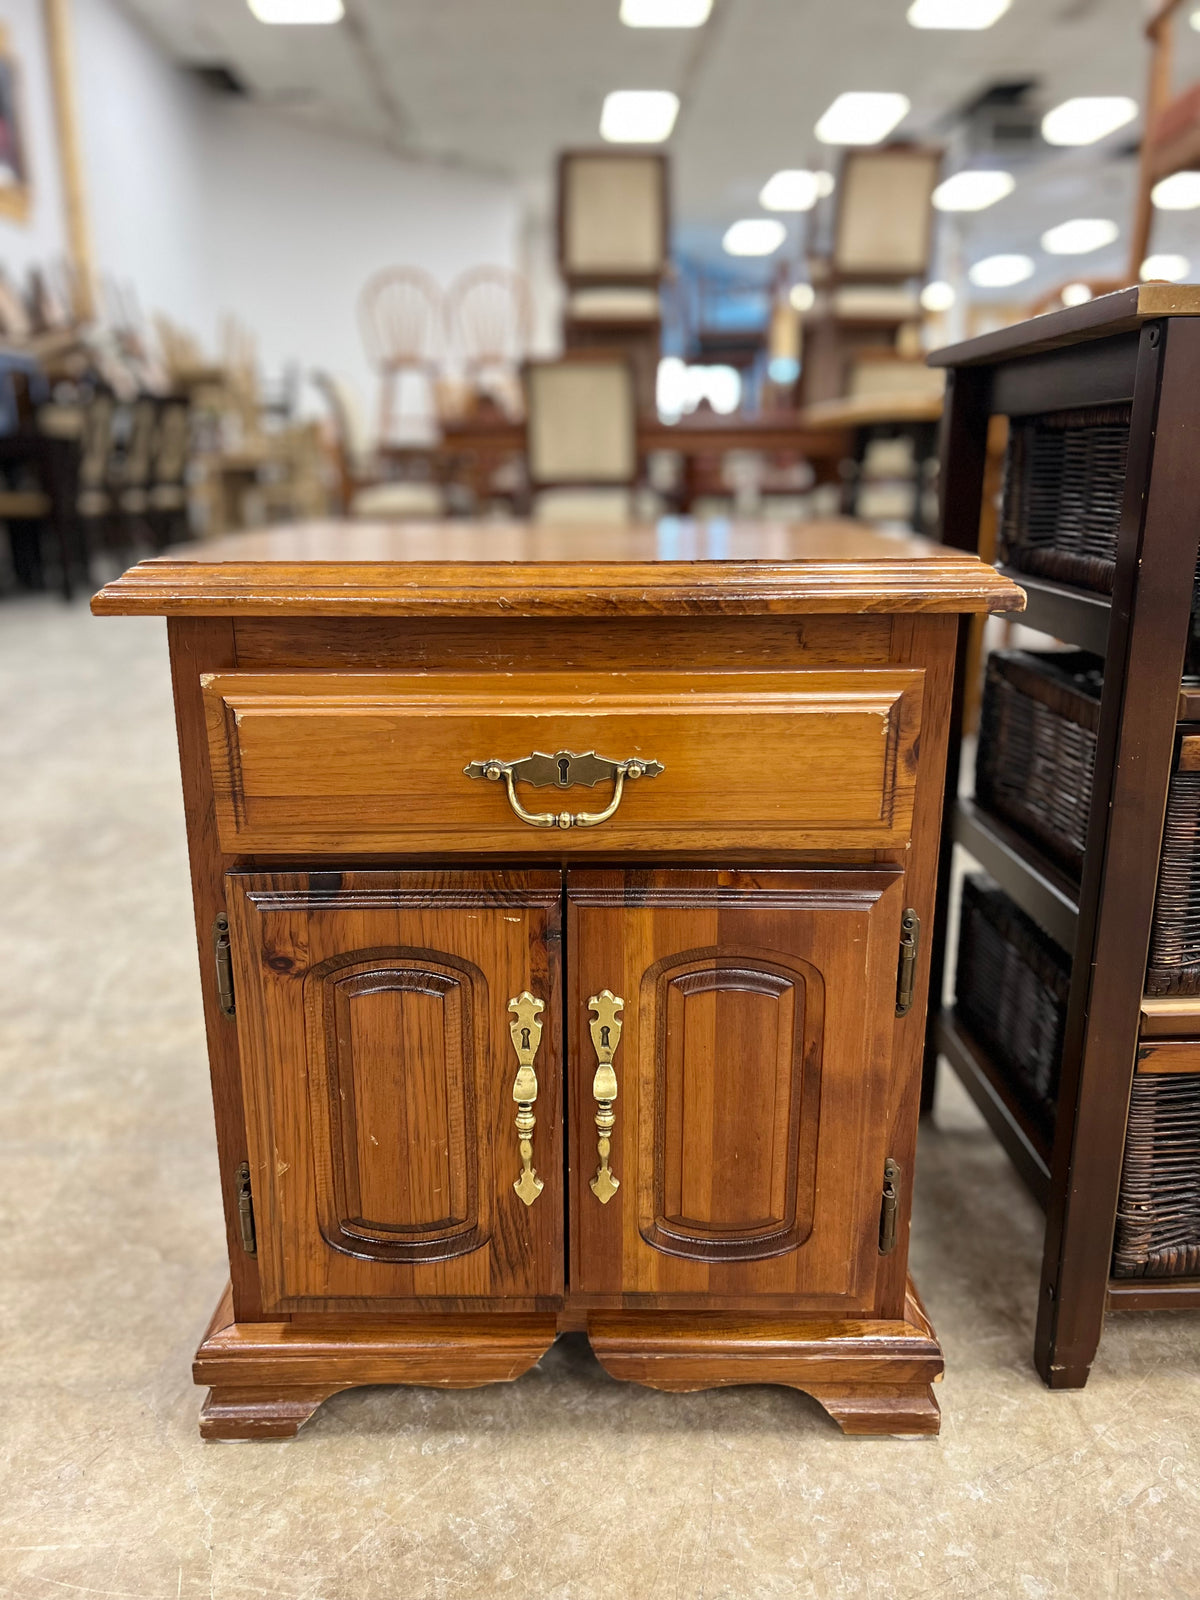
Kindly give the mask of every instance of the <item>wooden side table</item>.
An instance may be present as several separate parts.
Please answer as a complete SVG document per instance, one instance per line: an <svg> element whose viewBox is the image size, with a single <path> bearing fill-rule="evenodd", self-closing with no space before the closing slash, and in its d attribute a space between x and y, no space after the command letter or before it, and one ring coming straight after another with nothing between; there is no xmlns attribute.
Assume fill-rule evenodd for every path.
<svg viewBox="0 0 1200 1600"><path fill-rule="evenodd" d="M955 642L963 613L1020 608L1021 589L973 556L840 523L789 528L669 523L660 531L316 524L247 535L140 564L94 598L95 612L168 617L232 1283L196 1356L208 1437L290 1435L328 1394L366 1382L473 1385L519 1376L564 1329L582 1329L612 1376L674 1391L766 1380L808 1391L850 1432L935 1433L941 1352L907 1275L907 1245L933 901Z"/></svg>

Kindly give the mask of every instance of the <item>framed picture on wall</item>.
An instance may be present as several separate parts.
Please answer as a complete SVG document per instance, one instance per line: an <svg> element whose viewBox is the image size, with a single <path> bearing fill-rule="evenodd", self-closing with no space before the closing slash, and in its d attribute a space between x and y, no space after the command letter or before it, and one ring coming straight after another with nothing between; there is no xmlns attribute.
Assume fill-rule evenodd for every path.
<svg viewBox="0 0 1200 1600"><path fill-rule="evenodd" d="M7 30L0 24L0 217L21 222L27 220L30 207L30 191L24 128L19 66L12 50Z"/></svg>

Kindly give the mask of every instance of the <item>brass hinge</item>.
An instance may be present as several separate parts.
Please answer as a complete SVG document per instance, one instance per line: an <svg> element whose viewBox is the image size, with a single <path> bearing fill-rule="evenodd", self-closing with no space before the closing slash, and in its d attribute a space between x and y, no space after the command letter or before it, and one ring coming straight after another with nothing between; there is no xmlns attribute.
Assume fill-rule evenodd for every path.
<svg viewBox="0 0 1200 1600"><path fill-rule="evenodd" d="M889 1157L885 1161L879 1231L879 1254L888 1255L894 1250L896 1242L899 1195L898 1187L901 1175L901 1168L895 1160Z"/></svg>
<svg viewBox="0 0 1200 1600"><path fill-rule="evenodd" d="M225 1017L233 1017L235 1013L232 960L228 916L223 912L217 915L214 922L212 935L216 970L219 1008Z"/></svg>
<svg viewBox="0 0 1200 1600"><path fill-rule="evenodd" d="M237 1168L235 1181L238 1217L242 1247L247 1254L256 1256L256 1235L250 1172L248 1162L242 1162Z"/></svg>
<svg viewBox="0 0 1200 1600"><path fill-rule="evenodd" d="M914 909L910 907L903 912L901 928L900 955L897 986L896 1015L903 1016L909 1012L913 1004L920 939L920 920Z"/></svg>

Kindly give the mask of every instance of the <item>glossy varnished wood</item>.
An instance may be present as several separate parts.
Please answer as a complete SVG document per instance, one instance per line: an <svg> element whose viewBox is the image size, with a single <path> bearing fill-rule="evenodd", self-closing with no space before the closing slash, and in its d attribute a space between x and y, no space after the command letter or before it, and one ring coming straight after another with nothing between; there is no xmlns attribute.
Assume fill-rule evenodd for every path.
<svg viewBox="0 0 1200 1600"><path fill-rule="evenodd" d="M549 856L680 849L772 849L894 847L906 843L911 826L923 674L882 668L770 675L685 673L506 674L504 678L444 673L383 676L364 672L220 673L203 680L221 846L229 853L502 852ZM666 769L656 777L627 782L619 811L600 827L535 829L514 814L502 784L466 776L466 765L565 750L658 762ZM517 786L528 811L601 810L612 791Z"/></svg>
<svg viewBox="0 0 1200 1600"><path fill-rule="evenodd" d="M556 1304L564 1286L559 989L559 879L557 873L233 873L227 879L263 1302L266 1311L332 1308L345 1301ZM520 1171L512 1087L518 1063L510 1036L509 999L528 991L544 1002L533 1147L543 1192L527 1207L512 1189Z"/></svg>
<svg viewBox="0 0 1200 1600"><path fill-rule="evenodd" d="M545 529L527 525L315 523L248 534L191 547L185 553L144 561L93 597L96 614L219 615L624 616L668 613L759 614L1010 611L1021 609L1022 591L976 557L919 539L887 535L850 521L782 526L671 521L653 527Z"/></svg>
<svg viewBox="0 0 1200 1600"><path fill-rule="evenodd" d="M860 1313L874 1306L896 976L903 882L897 869L863 872L575 872L568 874L568 1027L573 1115L570 1167L573 1292L593 1304L667 1306L685 1296L694 1304L749 1306L762 1297L800 1309ZM621 1186L605 1204L588 1187L597 1165L588 1000L606 988L625 999L624 1026L614 1065L619 1083L612 1164Z"/></svg>
<svg viewBox="0 0 1200 1600"><path fill-rule="evenodd" d="M196 1384L209 1387L200 1422L202 1436L213 1440L291 1438L324 1400L344 1389L366 1385L399 1383L444 1388L467 1388L518 1379L540 1359L556 1337L557 1322L554 1314L422 1315L383 1320L346 1317L311 1317L302 1324L289 1320L236 1322L227 1290L196 1353L192 1376Z"/></svg>
<svg viewBox="0 0 1200 1600"><path fill-rule="evenodd" d="M975 560L844 524L800 530L677 526L564 536L517 529L310 528L255 537L109 588L96 607L169 612L234 1291L202 1348L196 1376L213 1389L203 1427L215 1437L285 1436L328 1394L357 1382L492 1381L525 1370L560 1329L614 1316L640 1325L681 1356L679 1317L726 1316L738 1326L712 1382L790 1381L833 1339L837 1361L805 1367L801 1383L853 1429L929 1431L937 1422L927 1389L941 1355L906 1300L906 1259L927 956L922 948L912 1012L895 1016L898 918L906 904L930 923L957 612L1020 605L1021 591ZM528 754L491 743L527 714L530 749L568 744L663 759L663 776L629 786L616 829L533 831L510 815L502 788L462 777L466 760ZM587 1187L597 1163L587 998L607 986L629 1002L617 1070L653 1035L644 1081L621 1081L614 1162L624 1186L605 1209ZM546 997L534 1147L544 1190L528 1211L510 1190L518 1169L507 1000L523 987ZM563 997L554 934L565 884L619 883L609 905L570 900L578 950ZM211 918L223 909L232 917L239 1018L220 1015L211 950ZM895 1250L878 1253L883 1154L901 1165ZM236 1203L238 1163L251 1163L259 1254L241 1250ZM472 704L489 748L453 750L443 731ZM608 730L647 743L646 713L657 708L661 751L609 748ZM635 903L647 884L698 888L687 905ZM565 1036L571 1041L571 1125L559 1079ZM483 1058L476 1018L485 1004L495 1047ZM603 791L576 790L560 803L593 810ZM781 903L781 882L808 884L809 901ZM395 690L422 714L393 722ZM453 787L488 814L477 828ZM642 981L657 966L645 1023ZM556 1140L571 1138L569 1174Z"/></svg>
<svg viewBox="0 0 1200 1600"><path fill-rule="evenodd" d="M590 1313L587 1326L589 1340L600 1362L613 1377L663 1390L686 1392L731 1385L763 1383L791 1386L816 1398L847 1434L932 1434L939 1432L940 1412L931 1387L943 1374L942 1352L910 1282L904 1316L895 1320L843 1319L828 1321L748 1317L716 1312L700 1316L683 1313Z"/></svg>

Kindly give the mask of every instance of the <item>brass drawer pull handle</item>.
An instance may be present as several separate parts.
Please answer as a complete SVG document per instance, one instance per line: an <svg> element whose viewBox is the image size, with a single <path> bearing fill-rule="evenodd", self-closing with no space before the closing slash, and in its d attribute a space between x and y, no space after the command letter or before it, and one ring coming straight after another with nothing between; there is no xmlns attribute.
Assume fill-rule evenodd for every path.
<svg viewBox="0 0 1200 1600"><path fill-rule="evenodd" d="M621 803L625 779L654 778L665 769L658 761L632 758L619 762L600 757L592 750L583 754L562 750L553 755L537 752L516 762L505 762L494 758L469 763L463 770L466 776L497 782L503 779L512 811L527 825L542 828L594 827L612 817ZM577 784L592 787L605 780L614 782L614 791L610 803L602 811L591 813L550 812L536 813L527 810L518 799L515 785L519 780L537 787L555 786L563 790Z"/></svg>
<svg viewBox="0 0 1200 1600"><path fill-rule="evenodd" d="M605 988L600 994L589 998L588 1006L595 1014L590 1023L590 1030L598 1061L593 1083L593 1095L597 1103L595 1122L598 1133L599 1166L595 1175L590 1181L590 1188L601 1204L606 1204L621 1184L610 1168L611 1137L615 1124L614 1103L618 1094L618 1083L612 1060L620 1040L622 1028L620 1014L624 1006L624 1000Z"/></svg>
<svg viewBox="0 0 1200 1600"><path fill-rule="evenodd" d="M514 1014L514 1020L510 1025L510 1032L519 1063L511 1094L517 1105L516 1126L522 1163L521 1175L513 1183L514 1190L526 1206L531 1206L545 1186L533 1167L532 1138L536 1120L532 1109L538 1094L538 1085L533 1062L540 1043L542 1024L538 1019L545 1006L543 1001L525 991L508 1001L508 1010Z"/></svg>

